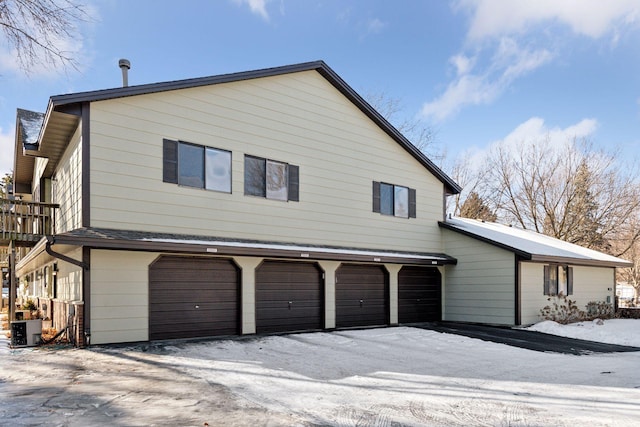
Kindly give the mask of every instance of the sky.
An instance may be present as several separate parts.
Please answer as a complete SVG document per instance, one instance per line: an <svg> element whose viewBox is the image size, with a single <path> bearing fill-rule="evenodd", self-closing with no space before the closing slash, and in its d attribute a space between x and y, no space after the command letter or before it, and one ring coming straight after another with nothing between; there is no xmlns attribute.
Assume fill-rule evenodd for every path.
<svg viewBox="0 0 640 427"><path fill-rule="evenodd" d="M597 146L619 151L625 159L640 157L640 0L561 0L512 1L506 0L396 1L372 0L185 0L179 3L167 0L78 0L86 4L91 18L79 24L76 38L59 41L65 50L73 53L79 64L79 70L37 66L27 74L16 66L15 54L8 49L5 36L0 34L0 175L12 170L16 108L45 112L49 96L121 86L122 80L118 59L130 59L129 85L134 85L237 72L318 60L323 60L361 95L380 94L401 104L401 117L422 122L434 132L438 150L446 153L448 161L463 153L481 153L500 141L524 142L548 138L559 143L574 138L589 140Z"/></svg>

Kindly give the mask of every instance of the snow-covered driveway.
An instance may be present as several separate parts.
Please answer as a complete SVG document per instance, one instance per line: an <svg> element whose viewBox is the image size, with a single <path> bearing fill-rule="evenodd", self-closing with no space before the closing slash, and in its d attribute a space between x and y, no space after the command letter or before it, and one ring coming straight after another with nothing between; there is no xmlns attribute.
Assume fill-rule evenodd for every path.
<svg viewBox="0 0 640 427"><path fill-rule="evenodd" d="M301 425L388 426L392 425L481 426L636 426L640 418L640 352L577 356L536 352L464 337L405 327L316 333L217 341L77 350L17 350L0 355L2 373L0 418L14 425L32 425L44 420L53 425L245 425Z"/></svg>

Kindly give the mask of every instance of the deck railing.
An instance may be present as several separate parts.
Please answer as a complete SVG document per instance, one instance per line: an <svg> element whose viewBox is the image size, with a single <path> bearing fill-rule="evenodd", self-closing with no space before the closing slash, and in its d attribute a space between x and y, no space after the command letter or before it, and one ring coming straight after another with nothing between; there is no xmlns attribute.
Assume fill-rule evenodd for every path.
<svg viewBox="0 0 640 427"><path fill-rule="evenodd" d="M26 242L31 242L40 240L44 235L52 235L55 231L55 212L59 205L55 204L22 201L20 200L0 199L0 241L5 242L11 241Z"/></svg>

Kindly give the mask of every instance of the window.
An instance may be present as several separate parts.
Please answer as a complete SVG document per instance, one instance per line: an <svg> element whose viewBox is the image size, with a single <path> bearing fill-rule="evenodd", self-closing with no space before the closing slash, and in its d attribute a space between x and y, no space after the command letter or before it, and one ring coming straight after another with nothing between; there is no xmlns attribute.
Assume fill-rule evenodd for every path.
<svg viewBox="0 0 640 427"><path fill-rule="evenodd" d="M231 193L231 152L184 142L165 139L163 143L163 181L180 185L210 190Z"/></svg>
<svg viewBox="0 0 640 427"><path fill-rule="evenodd" d="M567 296L573 294L573 268L565 265L544 265L544 295L555 296L561 294Z"/></svg>
<svg viewBox="0 0 640 427"><path fill-rule="evenodd" d="M245 170L244 174L245 182L245 195L264 197L268 199L287 201L299 201L299 167L285 163L252 156L245 155Z"/></svg>
<svg viewBox="0 0 640 427"><path fill-rule="evenodd" d="M407 218L416 218L416 190L408 187L373 181L373 211L385 215Z"/></svg>

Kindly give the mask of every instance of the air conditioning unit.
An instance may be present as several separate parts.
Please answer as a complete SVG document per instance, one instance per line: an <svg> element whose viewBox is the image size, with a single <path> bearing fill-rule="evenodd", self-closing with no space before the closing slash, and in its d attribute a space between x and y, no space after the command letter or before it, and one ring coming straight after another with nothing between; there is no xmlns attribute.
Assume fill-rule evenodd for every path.
<svg viewBox="0 0 640 427"><path fill-rule="evenodd" d="M12 321L11 324L11 347L31 347L40 344L42 331L42 319L36 319L34 320Z"/></svg>

